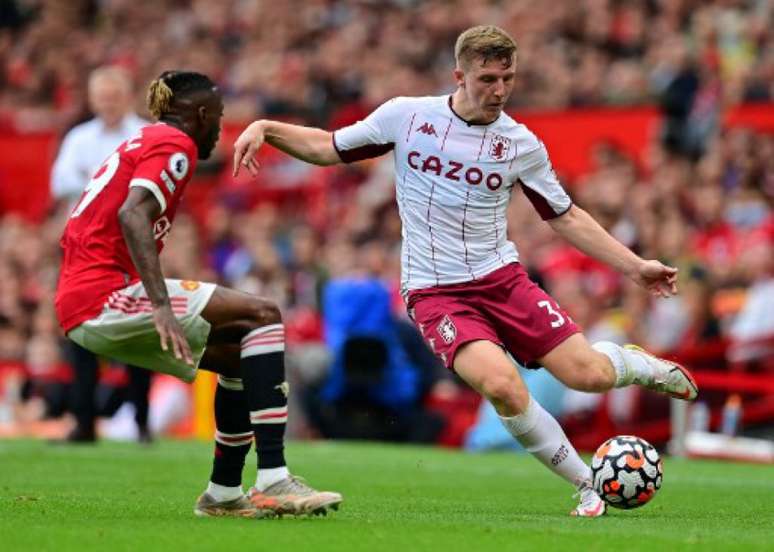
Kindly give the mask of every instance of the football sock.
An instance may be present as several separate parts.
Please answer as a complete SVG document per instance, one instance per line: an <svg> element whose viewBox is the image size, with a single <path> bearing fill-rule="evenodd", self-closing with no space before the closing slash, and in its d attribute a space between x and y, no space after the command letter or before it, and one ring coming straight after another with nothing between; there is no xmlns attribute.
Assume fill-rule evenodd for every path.
<svg viewBox="0 0 774 552"><path fill-rule="evenodd" d="M241 485L234 487L221 485L211 482L209 482L206 492L209 495L215 500L219 502L234 500L244 495Z"/></svg>
<svg viewBox="0 0 774 552"><path fill-rule="evenodd" d="M277 482L287 478L289 475L289 471L287 467L283 466L284 467L265 469L259 469L257 476L255 487L260 491L264 490Z"/></svg>
<svg viewBox="0 0 774 552"><path fill-rule="evenodd" d="M650 383L654 376L652 368L644 357L626 349L610 341L601 341L593 344L592 348L601 353L605 354L610 360L616 372L616 378L615 387L623 387L633 383L642 385Z"/></svg>
<svg viewBox="0 0 774 552"><path fill-rule="evenodd" d="M245 336L241 343L241 367L251 426L255 436L259 472L266 469L278 468L286 466L284 455L284 435L287 419L287 399L288 387L285 379L284 356L284 326L280 324L272 324L255 329Z"/></svg>
<svg viewBox="0 0 774 552"><path fill-rule="evenodd" d="M591 479L591 468L584 463L558 423L542 406L530 396L529 403L526 410L521 414L510 417L500 417L502 423L511 434L525 449L539 460L552 471L569 482L577 488Z"/></svg>
<svg viewBox="0 0 774 552"><path fill-rule="evenodd" d="M210 482L224 487L233 488L240 486L245 459L253 440L253 433L250 423L245 394L241 380L237 378L226 378L219 375L214 400L214 409L216 429L215 436L215 448L212 472Z"/></svg>

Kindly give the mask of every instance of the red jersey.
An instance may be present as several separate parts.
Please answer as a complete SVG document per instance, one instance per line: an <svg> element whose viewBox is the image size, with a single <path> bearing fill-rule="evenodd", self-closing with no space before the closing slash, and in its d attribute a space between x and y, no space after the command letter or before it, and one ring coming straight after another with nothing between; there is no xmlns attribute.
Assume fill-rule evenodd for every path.
<svg viewBox="0 0 774 552"><path fill-rule="evenodd" d="M60 242L64 254L55 299L56 312L61 326L65 332L99 315L109 295L113 292L139 280L139 275L133 263L119 223L118 212L127 197L130 187L142 187L154 194L162 209L152 227L157 248L160 253L172 223L181 196L195 168L197 157L197 146L189 136L180 130L162 123L143 127L138 135L123 143L105 161L92 178L72 213Z"/></svg>

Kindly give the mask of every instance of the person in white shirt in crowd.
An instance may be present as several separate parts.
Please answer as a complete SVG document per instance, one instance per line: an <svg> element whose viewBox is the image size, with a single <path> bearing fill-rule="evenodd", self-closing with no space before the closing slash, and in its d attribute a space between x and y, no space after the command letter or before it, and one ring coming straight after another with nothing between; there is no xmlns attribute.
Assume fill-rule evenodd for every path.
<svg viewBox="0 0 774 552"><path fill-rule="evenodd" d="M456 41L454 77L458 88L451 96L397 97L384 103L362 121L334 132L262 119L249 125L235 143L234 174L244 167L255 176L259 169L255 154L264 142L307 162L323 165L351 162L394 152L396 196L403 227L402 264L402 289L410 315L428 343L445 364L493 404L505 429L545 466L577 488L580 501L570 514L593 518L605 513L605 505L592 489L590 468L580 457L555 419L531 396L508 353L524 366L541 365L569 388L597 393L634 384L687 400L695 400L698 390L688 370L631 346L622 347L607 340L589 344L578 327L554 299L528 279L513 241L508 241L506 211L513 189L521 189L551 228L583 252L610 265L658 297L676 294L677 269L653 260L642 259L610 235L566 194L553 170L543 143L530 130L503 112L514 85L517 45L505 31L495 26L477 26L464 31Z"/></svg>
<svg viewBox="0 0 774 552"><path fill-rule="evenodd" d="M126 70L117 66L104 66L96 69L90 74L88 85L88 99L93 118L72 128L64 137L52 169L50 187L55 209L64 217L68 216L94 173L111 153L123 142L138 134L140 129L150 123L133 112L134 96L132 78ZM98 360L93 353L68 340L66 345L69 360L74 370L74 379L71 398L71 408L76 418L76 425L65 439L70 442L94 442L96 438L95 423L97 412L95 401L98 376ZM148 395L150 384L150 372L136 367L128 366L129 378L129 397L135 407L135 418L138 428L138 440L148 443L151 439L147 423L148 413Z"/></svg>

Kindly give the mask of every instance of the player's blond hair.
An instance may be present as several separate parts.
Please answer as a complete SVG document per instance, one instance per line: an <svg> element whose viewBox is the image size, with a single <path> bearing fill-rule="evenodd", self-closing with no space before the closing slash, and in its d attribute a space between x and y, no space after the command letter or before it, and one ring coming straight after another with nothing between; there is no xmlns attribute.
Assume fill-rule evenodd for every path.
<svg viewBox="0 0 774 552"><path fill-rule="evenodd" d="M147 96L147 106L149 111L155 119L160 119L163 114L169 110L174 94L172 90L164 79L165 75L163 75L152 81L149 86Z"/></svg>
<svg viewBox="0 0 774 552"><path fill-rule="evenodd" d="M455 46L455 58L458 68L464 68L469 67L471 62L477 59L481 59L485 62L495 59L507 60L509 64L515 61L517 46L513 38L505 30L493 25L482 25L472 27L464 31L458 36Z"/></svg>
<svg viewBox="0 0 774 552"><path fill-rule="evenodd" d="M160 119L171 111L179 109L186 98L203 92L208 93L217 93L217 88L211 79L205 75L194 71L174 70L169 70L164 72L157 78L150 83L147 95L147 106L149 111L156 119Z"/></svg>

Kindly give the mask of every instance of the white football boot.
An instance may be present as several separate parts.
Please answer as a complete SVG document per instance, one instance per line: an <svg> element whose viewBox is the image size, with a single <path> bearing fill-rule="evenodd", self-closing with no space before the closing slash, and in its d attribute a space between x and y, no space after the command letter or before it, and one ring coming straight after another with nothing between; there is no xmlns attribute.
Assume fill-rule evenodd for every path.
<svg viewBox="0 0 774 552"><path fill-rule="evenodd" d="M338 510L343 499L341 494L335 492L319 491L311 487L301 478L297 476L290 476L271 485L261 492L254 487L249 490L248 495L249 500L259 509L267 507L274 509L275 513L281 515L285 514L296 515L310 514L317 515L326 515L329 510Z"/></svg>
<svg viewBox="0 0 774 552"><path fill-rule="evenodd" d="M590 484L587 483L580 486L574 497L579 497L579 504L570 513L571 516L578 517L599 517L605 515L606 511L606 504L593 489Z"/></svg>
<svg viewBox="0 0 774 552"><path fill-rule="evenodd" d="M629 351L642 357L652 369L654 377L651 381L640 383L645 387L681 400L694 401L698 394L698 387L694 378L686 368L674 362L659 358L632 344L628 344L623 347Z"/></svg>

